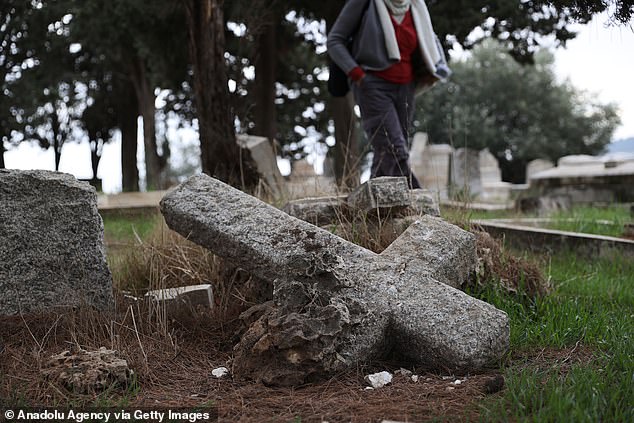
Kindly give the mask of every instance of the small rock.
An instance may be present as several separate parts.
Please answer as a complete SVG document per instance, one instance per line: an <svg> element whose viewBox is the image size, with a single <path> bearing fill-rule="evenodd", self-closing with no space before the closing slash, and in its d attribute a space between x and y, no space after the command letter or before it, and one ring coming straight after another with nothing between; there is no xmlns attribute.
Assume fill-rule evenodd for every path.
<svg viewBox="0 0 634 423"><path fill-rule="evenodd" d="M366 387L363 389L367 391L374 390L374 388L369 386L367 387Z"/></svg>
<svg viewBox="0 0 634 423"><path fill-rule="evenodd" d="M451 376L442 376L442 380L446 380L451 379Z"/></svg>
<svg viewBox="0 0 634 423"><path fill-rule="evenodd" d="M455 385L459 385L463 382L459 379L456 380L452 383Z"/></svg>
<svg viewBox="0 0 634 423"><path fill-rule="evenodd" d="M379 388L383 387L391 382L393 377L389 372L384 371L366 376L365 379L373 388Z"/></svg>
<svg viewBox="0 0 634 423"><path fill-rule="evenodd" d="M225 367L218 367L211 372L214 377L219 378L225 377L225 376L229 374L229 372L227 368Z"/></svg>
<svg viewBox="0 0 634 423"><path fill-rule="evenodd" d="M411 378L412 381L416 383L418 382L419 378L419 376L417 375L412 375Z"/></svg>

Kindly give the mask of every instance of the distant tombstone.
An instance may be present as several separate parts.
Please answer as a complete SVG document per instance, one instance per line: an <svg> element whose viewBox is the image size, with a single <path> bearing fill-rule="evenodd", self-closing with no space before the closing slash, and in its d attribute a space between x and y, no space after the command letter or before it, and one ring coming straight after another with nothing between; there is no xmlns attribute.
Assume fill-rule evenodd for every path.
<svg viewBox="0 0 634 423"><path fill-rule="evenodd" d="M603 166L603 160L599 157L587 155L570 155L562 157L558 160L558 167L572 167L599 166Z"/></svg>
<svg viewBox="0 0 634 423"><path fill-rule="evenodd" d="M479 156L480 170L480 174L481 180L483 184L490 183L497 183L502 181L501 171L499 165L497 158L487 149L485 149L480 151Z"/></svg>
<svg viewBox="0 0 634 423"><path fill-rule="evenodd" d="M564 156L559 160L557 167L543 171L531 176L530 183L531 189L543 196L554 197L569 196L571 204L608 204L616 202L634 202L634 162L607 160L605 158L583 155Z"/></svg>
<svg viewBox="0 0 634 423"><path fill-rule="evenodd" d="M238 134L236 137L238 145L242 148L248 150L258 173L263 181L274 197L279 198L286 196L286 191L285 182L281 174L277 165L277 158L268 138L243 134Z"/></svg>
<svg viewBox="0 0 634 423"><path fill-rule="evenodd" d="M444 144L427 144L427 136L423 134L418 137L415 136L410 155L410 159L413 172L418 178L423 187L430 190L437 200L448 198L448 191L450 179L450 168L451 158L454 150L450 145ZM422 154L420 151L420 146L425 143Z"/></svg>
<svg viewBox="0 0 634 423"><path fill-rule="evenodd" d="M452 171L452 194L459 197L465 195L469 198L478 196L482 191L482 185L480 171L480 156L478 151L468 148L461 148L456 150L453 156Z"/></svg>
<svg viewBox="0 0 634 423"><path fill-rule="evenodd" d="M426 150L428 146L428 137L426 133L418 132L414 135L410 151L410 165L412 170L416 176L420 179L425 172L425 156Z"/></svg>
<svg viewBox="0 0 634 423"><path fill-rule="evenodd" d="M97 210L97 197L95 189L86 183L80 182L71 175L47 171L24 171L0 169L0 316L41 311L54 308L86 305L105 310L114 305L111 274L106 261L102 220Z"/></svg>
<svg viewBox="0 0 634 423"><path fill-rule="evenodd" d="M526 173L526 180L527 184L530 179L535 175L540 172L551 169L555 167L551 161L543 159L535 159L527 164Z"/></svg>
<svg viewBox="0 0 634 423"><path fill-rule="evenodd" d="M482 190L478 197L478 200L488 202L507 202L510 198L512 184L502 181L502 177L501 172L497 158L486 148L479 153L481 181L482 185Z"/></svg>
<svg viewBox="0 0 634 423"><path fill-rule="evenodd" d="M290 198L293 199L311 197L319 197L336 193L336 188L335 177L329 176L317 175L312 164L308 163L307 159L301 159L292 163L292 168L288 184L287 185Z"/></svg>

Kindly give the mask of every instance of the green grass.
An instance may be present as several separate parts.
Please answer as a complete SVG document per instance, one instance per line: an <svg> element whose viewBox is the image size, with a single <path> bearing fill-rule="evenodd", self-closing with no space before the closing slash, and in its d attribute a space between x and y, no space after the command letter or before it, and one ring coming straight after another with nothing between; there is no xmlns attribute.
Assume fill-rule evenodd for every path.
<svg viewBox="0 0 634 423"><path fill-rule="evenodd" d="M506 388L500 397L486 400L482 405L482 419L486 421L534 421L617 422L634 421L634 261L619 257L583 262L567 252L554 257L546 267L555 287L554 293L542 298L516 298L490 288L474 294L508 312L511 322L511 352L505 370ZM567 349L572 359L568 361L564 359L545 361L540 365L517 357L530 356L530 351L538 352L543 349L553 351ZM574 351L579 349L590 352L591 358L585 361L574 360Z"/></svg>
<svg viewBox="0 0 634 423"><path fill-rule="evenodd" d="M157 227L160 222L161 217L157 214L150 214L148 215L137 215L127 216L123 215L105 216L103 218L106 243L135 243L137 234L143 240Z"/></svg>
<svg viewBox="0 0 634 423"><path fill-rule="evenodd" d="M588 207L576 207L569 211L565 211L554 213L550 216L555 221L547 226L552 229L618 237L622 236L624 232L624 224L633 220L628 209L624 207L613 206L604 208Z"/></svg>

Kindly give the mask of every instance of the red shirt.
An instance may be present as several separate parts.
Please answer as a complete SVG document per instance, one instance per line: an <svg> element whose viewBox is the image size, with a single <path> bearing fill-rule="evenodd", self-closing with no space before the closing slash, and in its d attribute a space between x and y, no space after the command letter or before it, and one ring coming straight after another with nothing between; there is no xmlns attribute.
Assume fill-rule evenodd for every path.
<svg viewBox="0 0 634 423"><path fill-rule="evenodd" d="M403 20L400 24L390 15L395 31L396 38L401 56L401 60L390 67L382 71L373 71L374 74L390 82L398 84L406 84L412 82L414 78L412 63L412 55L417 47L418 43L417 34L410 11L408 10L405 15Z"/></svg>

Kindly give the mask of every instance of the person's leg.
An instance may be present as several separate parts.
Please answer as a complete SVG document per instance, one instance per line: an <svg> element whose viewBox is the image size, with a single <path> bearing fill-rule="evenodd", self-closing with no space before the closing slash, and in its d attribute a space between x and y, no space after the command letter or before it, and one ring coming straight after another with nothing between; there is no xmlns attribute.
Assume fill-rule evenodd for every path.
<svg viewBox="0 0 634 423"><path fill-rule="evenodd" d="M383 80L376 76L368 75L360 86L354 87L355 98L360 108L363 128L373 147L374 155L371 177L386 176L409 176L407 138L404 136L397 107L400 86Z"/></svg>

